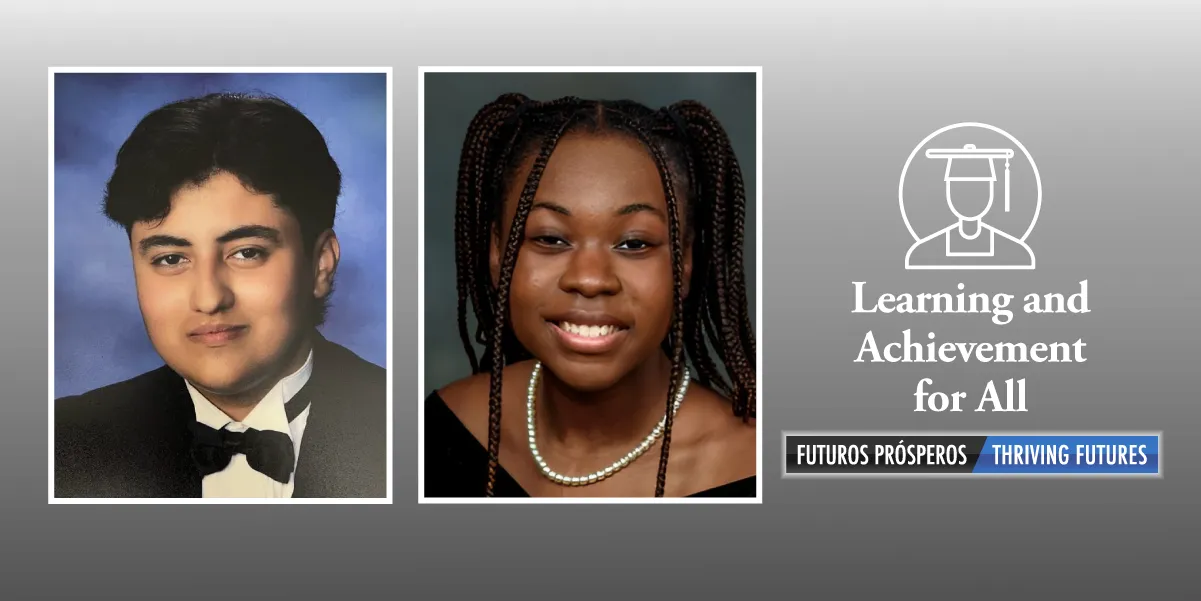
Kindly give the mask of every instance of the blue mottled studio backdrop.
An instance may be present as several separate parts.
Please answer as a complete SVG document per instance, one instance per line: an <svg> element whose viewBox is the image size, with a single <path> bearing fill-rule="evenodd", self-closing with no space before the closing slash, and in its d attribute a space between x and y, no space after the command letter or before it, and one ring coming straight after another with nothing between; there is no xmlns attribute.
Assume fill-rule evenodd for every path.
<svg viewBox="0 0 1201 601"><path fill-rule="evenodd" d="M54 75L54 168L53 240L55 397L76 394L134 376L163 365L146 334L137 303L128 238L121 227L108 221L102 213L103 192L120 146L141 118L156 108L176 100L221 91L274 94L295 106L319 127L344 176L335 227L343 250L331 309L322 333L373 363L385 366L386 328L387 75L382 73L330 74L59 74Z"/></svg>

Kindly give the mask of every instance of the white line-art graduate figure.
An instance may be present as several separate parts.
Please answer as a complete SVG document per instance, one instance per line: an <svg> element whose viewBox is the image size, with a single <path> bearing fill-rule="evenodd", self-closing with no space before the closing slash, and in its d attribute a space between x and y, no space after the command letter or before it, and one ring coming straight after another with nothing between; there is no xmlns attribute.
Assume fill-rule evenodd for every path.
<svg viewBox="0 0 1201 601"><path fill-rule="evenodd" d="M1004 202L1002 215L1011 213L1011 161L1015 156L1015 149L1007 146L979 147L971 142L955 147L930 147L921 156L916 153L939 133L960 126L952 126L932 135L915 150L902 175L900 190L902 214L916 241L908 250L905 260L906 269L918 270L927 269L1034 269L1035 255L1025 241L1026 234L1019 237L994 224L995 213L989 214L998 201ZM929 170L910 169L915 159L945 162L942 191L952 215L955 221L923 237L914 231L909 214L917 201L931 208L936 198L909 198L910 210L906 211L905 176L927 175ZM998 191L998 164L1003 162L1003 187ZM1035 183L1039 191L1034 210L1035 220L1041 201L1041 184ZM966 124L986 128L1008 136L999 130L980 124ZM1038 175L1031 159L1030 166L1036 180ZM921 196L931 196L934 190L930 190ZM1021 146L1011 138L1014 146ZM1034 229L1032 219L1029 228Z"/></svg>

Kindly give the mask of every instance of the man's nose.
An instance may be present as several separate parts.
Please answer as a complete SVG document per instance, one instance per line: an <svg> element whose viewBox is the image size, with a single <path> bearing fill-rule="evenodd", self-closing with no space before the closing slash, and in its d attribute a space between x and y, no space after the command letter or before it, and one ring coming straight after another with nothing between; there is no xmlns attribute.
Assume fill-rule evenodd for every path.
<svg viewBox="0 0 1201 601"><path fill-rule="evenodd" d="M196 311L207 314L219 313L229 308L233 302L232 290L228 284L225 266L221 264L202 266L193 271L192 309Z"/></svg>

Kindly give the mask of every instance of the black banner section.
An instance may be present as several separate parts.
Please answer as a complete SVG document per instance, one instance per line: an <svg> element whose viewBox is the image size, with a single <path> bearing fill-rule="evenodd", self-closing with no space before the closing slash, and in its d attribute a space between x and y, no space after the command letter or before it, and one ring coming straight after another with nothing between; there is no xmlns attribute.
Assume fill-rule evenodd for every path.
<svg viewBox="0 0 1201 601"><path fill-rule="evenodd" d="M988 436L922 435L833 435L785 434L785 475L822 474L900 474L971 473Z"/></svg>

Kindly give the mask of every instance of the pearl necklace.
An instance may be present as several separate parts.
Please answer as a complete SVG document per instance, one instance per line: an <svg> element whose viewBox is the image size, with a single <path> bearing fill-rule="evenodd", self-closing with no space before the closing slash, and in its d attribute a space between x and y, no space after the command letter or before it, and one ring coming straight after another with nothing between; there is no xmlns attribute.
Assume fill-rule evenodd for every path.
<svg viewBox="0 0 1201 601"><path fill-rule="evenodd" d="M585 486L607 479L632 463L648 450L662 434L665 426L666 414L650 434L633 450L606 468L584 476L566 476L558 473L550 468L539 452L536 441L535 410L535 395L542 365L539 360L534 366L527 391L527 426L530 450L543 475L556 483L567 486ZM673 404L672 415L677 414L688 387L689 376L686 368Z"/></svg>

